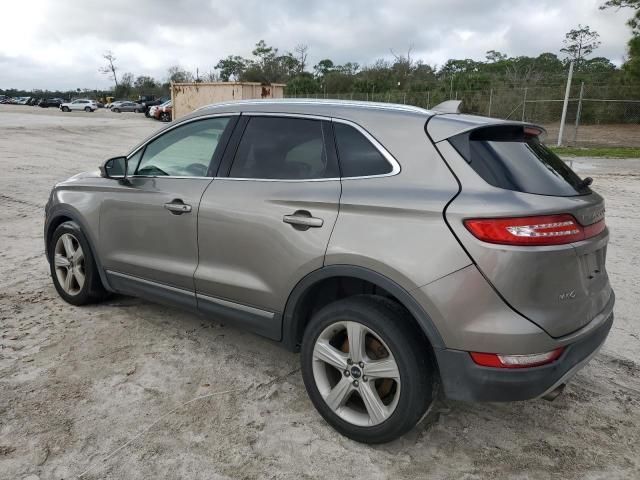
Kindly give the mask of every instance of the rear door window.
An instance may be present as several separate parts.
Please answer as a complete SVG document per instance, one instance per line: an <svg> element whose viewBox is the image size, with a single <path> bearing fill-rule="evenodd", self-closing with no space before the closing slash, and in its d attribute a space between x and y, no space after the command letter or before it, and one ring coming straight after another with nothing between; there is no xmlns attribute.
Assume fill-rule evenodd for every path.
<svg viewBox="0 0 640 480"><path fill-rule="evenodd" d="M334 156L328 155L325 146L324 133L327 123L319 120L299 118L262 116L255 116L249 120L239 145L229 174L231 178L297 180L331 178L339 177L337 165Z"/></svg>
<svg viewBox="0 0 640 480"><path fill-rule="evenodd" d="M555 196L572 196L588 194L592 192L572 169L540 141L537 132L520 126L494 126L481 128L452 137L448 140L474 170L480 176L488 183L496 187L526 193Z"/></svg>

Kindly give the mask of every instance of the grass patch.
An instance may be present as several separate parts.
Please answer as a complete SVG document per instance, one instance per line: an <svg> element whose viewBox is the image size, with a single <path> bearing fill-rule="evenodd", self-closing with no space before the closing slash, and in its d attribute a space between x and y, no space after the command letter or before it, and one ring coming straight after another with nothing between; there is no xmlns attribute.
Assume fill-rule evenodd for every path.
<svg viewBox="0 0 640 480"><path fill-rule="evenodd" d="M550 149L560 156L581 157L596 157L619 158L640 158L640 148L634 147L555 147L551 146Z"/></svg>

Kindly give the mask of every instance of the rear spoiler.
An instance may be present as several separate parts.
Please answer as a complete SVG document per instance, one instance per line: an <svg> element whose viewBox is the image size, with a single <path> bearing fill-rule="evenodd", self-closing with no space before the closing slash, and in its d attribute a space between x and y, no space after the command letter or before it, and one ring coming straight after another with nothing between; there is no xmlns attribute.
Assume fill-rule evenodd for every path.
<svg viewBox="0 0 640 480"><path fill-rule="evenodd" d="M435 112L442 113L460 113L460 106L462 102L461 100L450 100L441 103L437 105L430 109Z"/></svg>
<svg viewBox="0 0 640 480"><path fill-rule="evenodd" d="M503 120L494 118L463 114L449 115L451 114L438 114L431 117L427 120L426 130L432 141L436 143L462 133L484 127L493 126L512 126L531 127L546 133L545 129L539 125L515 121Z"/></svg>

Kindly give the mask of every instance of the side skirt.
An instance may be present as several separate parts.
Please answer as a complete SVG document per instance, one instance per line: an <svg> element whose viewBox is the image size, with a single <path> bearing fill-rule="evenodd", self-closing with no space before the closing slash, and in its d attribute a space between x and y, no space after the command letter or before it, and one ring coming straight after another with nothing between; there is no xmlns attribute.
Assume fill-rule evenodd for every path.
<svg viewBox="0 0 640 480"><path fill-rule="evenodd" d="M247 330L273 340L280 341L281 337L282 315L277 313L271 312L225 300L200 294L196 294L199 312L217 319L222 319Z"/></svg>
<svg viewBox="0 0 640 480"><path fill-rule="evenodd" d="M117 293L135 296L147 299L151 301L181 308L193 312L200 313L217 321L222 321L276 341L281 341L282 314L268 311L218 298L195 293L191 291L151 281L122 273L107 270L106 274L110 284Z"/></svg>

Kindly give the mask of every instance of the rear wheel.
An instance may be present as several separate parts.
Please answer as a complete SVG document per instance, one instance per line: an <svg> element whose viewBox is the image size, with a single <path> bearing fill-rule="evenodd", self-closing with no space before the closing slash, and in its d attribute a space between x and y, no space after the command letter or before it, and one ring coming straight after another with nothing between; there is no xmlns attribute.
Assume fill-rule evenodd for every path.
<svg viewBox="0 0 640 480"><path fill-rule="evenodd" d="M68 220L57 227L53 234L48 248L49 256L50 270L54 285L60 296L69 303L76 305L83 305L97 301L103 298L106 292L100 280L99 275L91 250L85 237L78 224Z"/></svg>
<svg viewBox="0 0 640 480"><path fill-rule="evenodd" d="M323 308L313 316L305 332L301 352L302 375L311 400L323 418L342 434L356 441L367 443L381 443L390 441L404 434L418 422L432 402L433 369L429 360L428 346L422 343L406 312L395 303L378 296L361 295L337 301Z"/></svg>
<svg viewBox="0 0 640 480"><path fill-rule="evenodd" d="M86 112L90 112L92 111L90 107L85 107L84 110Z"/></svg>
<svg viewBox="0 0 640 480"><path fill-rule="evenodd" d="M167 112L162 112L160 116L160 120L164 122L170 122L171 120L171 115Z"/></svg>

